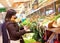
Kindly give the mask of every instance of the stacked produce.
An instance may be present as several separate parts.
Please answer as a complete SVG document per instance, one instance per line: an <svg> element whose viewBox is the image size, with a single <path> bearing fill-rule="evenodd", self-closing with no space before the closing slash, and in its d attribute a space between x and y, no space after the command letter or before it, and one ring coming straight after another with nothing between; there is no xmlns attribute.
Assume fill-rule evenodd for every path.
<svg viewBox="0 0 60 43"><path fill-rule="evenodd" d="M30 20L28 19L25 20L24 22L21 23L21 25L26 26L28 27L28 29L30 29L33 32L30 34L30 33L25 34L23 37L25 37L24 39L25 39L25 42L26 42L27 38L29 39L28 41L30 42L31 41L31 42L36 42L37 41L38 42L44 43L44 41L43 41L44 28L40 27L40 25L38 24L38 22L34 21L33 22L30 22ZM28 35L30 38L28 38ZM34 40L34 41L31 41L31 40ZM29 34L30 34L30 35ZM31 39L31 40L30 39ZM30 41L29 40L30 40Z"/></svg>
<svg viewBox="0 0 60 43"><path fill-rule="evenodd" d="M31 35L30 33L25 34L23 37L25 37L25 41L26 43L37 42L35 41L39 42L44 43L43 37L45 28L42 27L47 26L49 28L53 27L56 25L54 23L57 21L58 18L60 18L60 14L56 16L54 16L50 17L52 16L48 17L43 17L37 18L35 21L33 16L33 19L31 18L29 19L24 20L21 24L23 26L27 26L29 30L30 29L32 31ZM30 19L31 19L33 20L31 21ZM29 36L30 38L27 37ZM28 38L29 40L26 39ZM54 26L52 25L54 24ZM36 22L36 20L37 20L37 21ZM42 24L42 25L41 26L41 24ZM32 42L32 40L33 40L33 41Z"/></svg>
<svg viewBox="0 0 60 43"><path fill-rule="evenodd" d="M32 23L30 30L31 28L31 32L32 30L34 34L32 38L39 42L44 43L43 36L44 32L44 28L39 26L36 22Z"/></svg>

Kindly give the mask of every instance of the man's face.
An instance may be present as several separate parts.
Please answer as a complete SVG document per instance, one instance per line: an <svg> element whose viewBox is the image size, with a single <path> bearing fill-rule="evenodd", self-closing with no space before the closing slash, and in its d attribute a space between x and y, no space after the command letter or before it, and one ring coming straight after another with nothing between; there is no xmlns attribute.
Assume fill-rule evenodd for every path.
<svg viewBox="0 0 60 43"><path fill-rule="evenodd" d="M14 20L18 17L15 15L14 14L11 18L11 20L16 21Z"/></svg>

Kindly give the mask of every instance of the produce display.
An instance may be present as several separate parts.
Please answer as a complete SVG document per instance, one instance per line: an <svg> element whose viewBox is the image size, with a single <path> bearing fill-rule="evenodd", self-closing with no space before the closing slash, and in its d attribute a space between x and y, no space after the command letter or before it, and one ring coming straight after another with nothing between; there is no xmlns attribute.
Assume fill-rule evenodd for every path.
<svg viewBox="0 0 60 43"><path fill-rule="evenodd" d="M42 19L43 19L43 21L39 23L42 23L42 27L43 26L45 26L49 28L55 27L59 27L58 26L57 22L58 24L57 20L60 18L60 14L59 14L55 16L44 17L46 18L41 18L40 17L40 22L41 20Z"/></svg>
<svg viewBox="0 0 60 43"><path fill-rule="evenodd" d="M54 26L52 25L56 22L54 21L58 21L57 20L60 16L60 14L56 15L58 16L54 16L50 17L52 16L46 17L42 17L42 16L36 19L38 21L32 20L32 21L29 19L28 18L21 23L20 26L22 25L23 26L28 26L26 27L32 31L32 33L28 33L23 36L25 41L25 43L29 43L38 42L44 43L44 39L43 35L44 37L44 33L45 29L44 26L48 26L46 27L51 28L55 26L56 28L55 24ZM36 17L36 16L35 15L35 17ZM33 18L34 18L34 17L33 16ZM39 23L40 23L40 24L39 25ZM42 25L41 26L41 24L42 24ZM30 34L30 35L29 36L29 34ZM28 40L27 41L27 39L28 39Z"/></svg>
<svg viewBox="0 0 60 43"><path fill-rule="evenodd" d="M30 16L28 16L28 18L27 18L25 20L24 19L22 20L23 22L19 25L25 26L32 31L32 33L27 33L27 34L23 35L24 41L25 41L25 43L35 43L35 42L39 42L39 43L46 43L44 42L45 40L44 40L45 39L45 36L43 36L48 34L45 34L45 27L47 27L47 30L48 28L52 28L52 27L60 27L58 26L59 22L56 22L59 21L58 19L60 18L60 14L57 15L53 15L53 14L49 15L51 12L49 12L49 14L48 14L48 11L47 14L48 16L45 16L45 13L44 13L45 11L41 11L41 12L40 11L37 11L33 13ZM36 4L34 5L35 7L32 8L36 9L38 6L36 6ZM49 35L49 32L48 35ZM47 8L47 9L49 9ZM41 14L41 13L43 13ZM28 19L28 18L30 18ZM42 1L41 1L42 2ZM40 13L39 13L40 12Z"/></svg>
<svg viewBox="0 0 60 43"><path fill-rule="evenodd" d="M31 33L27 33L24 35L23 36L25 43L33 43L37 41L32 38L34 34L33 32ZM31 23L29 19L27 19L21 23L20 26L23 25L21 26L26 26L29 30L30 28L32 23Z"/></svg>
<svg viewBox="0 0 60 43"><path fill-rule="evenodd" d="M37 42L35 41L40 42L44 43L43 36L44 32L44 28L40 27L39 26L38 22L34 21L35 22L30 22L29 18L28 20L27 18L25 21L20 24L21 27L21 25L24 26L28 26L26 27L32 31L32 33L28 33L23 36L26 43L27 43L30 42L28 43ZM30 35L29 36L29 34L30 34ZM27 40L28 39L30 40Z"/></svg>
<svg viewBox="0 0 60 43"><path fill-rule="evenodd" d="M27 30L30 30L31 32L28 32L22 36L23 37L25 43L50 43L51 42L52 43L54 42L54 43L60 43L60 34L59 34L60 32L58 32L58 28L60 28L60 1L59 0L27 0L26 1L24 0L20 2L20 1L18 1L16 0L18 2L12 1L10 4L10 5L9 5L9 2L11 0L7 1L8 2L7 5L9 5L10 7L7 6L4 4L6 2L2 0L3 2L0 3L3 4L3 6L7 7L7 8L0 8L0 13L2 13L3 14L3 12L6 12L6 9L8 10L8 9L13 8L14 10L16 10L17 13L16 15L17 16L17 19L14 20L16 21L20 29L19 30L22 30L27 28ZM4 17L3 17L4 15L2 15L2 19L4 20ZM13 4L11 5L11 3ZM55 36L57 36L56 38ZM52 35L53 32L53 35ZM55 32L55 31L57 31ZM52 36L54 36L52 37ZM51 41L51 40L53 40ZM7 9L8 8L8 9ZM13 19L12 20L13 20ZM57 28L57 29L56 28ZM56 29L56 30L55 30ZM49 42L50 41L50 42ZM52 41L53 41L53 42Z"/></svg>

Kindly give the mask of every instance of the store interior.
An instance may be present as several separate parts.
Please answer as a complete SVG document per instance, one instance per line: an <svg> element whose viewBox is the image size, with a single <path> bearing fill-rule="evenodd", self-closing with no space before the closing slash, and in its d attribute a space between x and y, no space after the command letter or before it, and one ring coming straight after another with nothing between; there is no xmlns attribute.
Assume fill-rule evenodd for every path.
<svg viewBox="0 0 60 43"><path fill-rule="evenodd" d="M6 12L8 9L12 9L16 10L17 14L15 15L19 18L16 19L17 23L18 21L22 21L23 22L18 24L19 26L23 25L21 26L26 26L28 29L32 31L31 33L27 33L23 35L23 36L25 43L60 43L60 0L0 0L0 23L3 23L4 21L4 17L5 19Z"/></svg>

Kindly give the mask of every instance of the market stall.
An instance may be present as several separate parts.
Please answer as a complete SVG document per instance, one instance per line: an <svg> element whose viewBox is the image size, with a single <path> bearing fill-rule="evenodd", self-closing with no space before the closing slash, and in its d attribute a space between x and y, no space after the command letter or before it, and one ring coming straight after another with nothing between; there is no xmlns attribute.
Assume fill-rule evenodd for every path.
<svg viewBox="0 0 60 43"><path fill-rule="evenodd" d="M47 26L45 30L50 31L48 34L51 33L48 38L47 42L49 42L49 43L53 43L52 39L53 40L55 35L57 35L57 32L59 34L59 31L58 30L60 30L59 28L56 28L58 27L56 23L54 24L54 27L52 27L52 24L57 21L56 21L60 16L57 16L60 15L59 13L58 13L59 12L59 8L57 6L60 6L58 4L59 1L56 0L53 1L52 0L46 2L48 2L41 5L39 8L37 9L32 14L27 16L27 17L31 18L33 16L33 14L36 14L37 12L39 12L38 15L40 14L40 17L41 19L40 19L40 23L42 22L42 26ZM59 35L57 37L59 37ZM47 32L46 35L47 35ZM48 3L50 3L48 4ZM58 10L58 12L57 11ZM57 15L55 16L55 15ZM41 20L43 20L41 21ZM51 40L49 41L49 40ZM44 15L45 15L45 16ZM34 19L33 19L34 20ZM38 21L38 20L37 21ZM41 24L40 24L41 25ZM52 33L51 32L52 32ZM54 33L55 33L55 34ZM49 38L50 37L50 38Z"/></svg>
<svg viewBox="0 0 60 43"><path fill-rule="evenodd" d="M7 8L8 7L8 9L12 8L12 9L15 9L17 11L17 17L18 17L17 21L22 21L22 23L18 23L18 24L21 27L21 26L26 26L26 28L27 28L32 31L31 33L27 33L27 34L23 35L23 38L24 38L25 43L37 43L38 42L38 43L45 43L46 42L46 43L56 43L57 40L60 43L60 25L59 24L60 22L59 22L59 18L60 18L60 1L59 0L54 0L52 1L52 0L28 0L28 1L21 1L19 0L17 1L15 0L15 1L11 2L11 0L9 0L9 3L11 3L11 6L9 6L9 4L8 4L8 6L7 6L7 4L5 6ZM5 9L2 9L1 11L4 10L5 11ZM2 4L4 5L4 3L2 3L2 1L1 2ZM6 3L6 2L5 3ZM9 6L9 7L8 6Z"/></svg>

